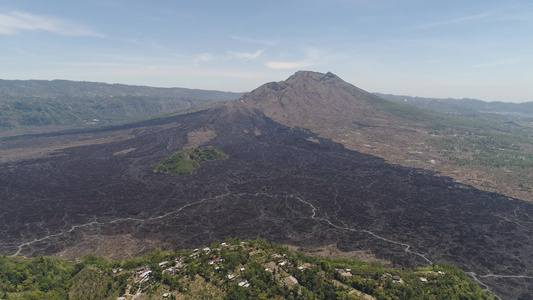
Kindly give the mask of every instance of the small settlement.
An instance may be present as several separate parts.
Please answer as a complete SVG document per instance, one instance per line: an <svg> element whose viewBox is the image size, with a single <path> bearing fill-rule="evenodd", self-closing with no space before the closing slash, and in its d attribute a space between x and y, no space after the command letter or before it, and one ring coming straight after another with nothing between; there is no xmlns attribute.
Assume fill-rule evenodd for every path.
<svg viewBox="0 0 533 300"><path fill-rule="evenodd" d="M257 290L253 286L262 278L268 278L266 282L273 284L287 291L297 291L310 289L304 285L310 276L317 276L324 280L329 280L329 284L349 294L354 294L365 299L376 299L356 287L363 286L367 283L374 284L378 290L387 282L399 287L414 284L412 276L408 278L402 278L401 273L380 273L376 283L369 283L375 279L363 279L361 271L357 265L343 263L339 264L331 262L324 265L311 260L302 260L298 255L288 252L287 248L265 246L265 245L243 242L231 243L225 242L198 249L178 251L174 257L169 254L158 262L153 262L136 267L131 273L126 292L116 300L131 300L140 295L148 293L152 295L157 294L160 299L187 298L187 293L192 293L194 289L198 290L207 289L212 291L211 298L222 297L229 289L245 291ZM435 271L424 270L413 273L418 283L428 287L432 282L445 275L443 271ZM126 273L123 268L117 268L112 270L116 277ZM332 272L327 277L324 272Z"/></svg>
<svg viewBox="0 0 533 300"><path fill-rule="evenodd" d="M190 254L177 256L171 264L168 260L158 262L158 267L163 269L162 273L172 276L179 276L184 278L179 280L179 284L185 284L190 280L186 274L185 269L191 262L198 266L202 264L200 261L206 261L208 266L215 272L220 272L223 270L228 273L225 278L230 282L234 281L239 278L243 279L237 281L237 286L243 288L247 288L251 286L251 282L243 277L247 271L244 265L233 270L228 270L229 266L224 265L225 261L221 256L223 251L229 252L233 252L237 249L246 249L250 245L246 242L242 242L237 245L232 245L224 242L217 247L212 249L208 247L201 249L193 249ZM135 269L130 278L134 284L128 286L128 293L116 299L122 299L128 300L135 296L129 293L131 289L136 287L135 295L141 295L146 288L150 286L150 282L153 278L153 271L150 265L144 265ZM280 284L287 286L298 284L298 280L290 274L286 274L282 268L291 262L285 258L287 254L273 254L272 259L278 262L274 265L264 264L271 267L263 270L269 273L276 272ZM173 293L166 291L160 295L164 298L169 298ZM113 269L113 273L116 274L123 271L121 267L120 269ZM254 255L258 255L262 252L260 250L250 252ZM298 270L303 271L304 269L301 265Z"/></svg>

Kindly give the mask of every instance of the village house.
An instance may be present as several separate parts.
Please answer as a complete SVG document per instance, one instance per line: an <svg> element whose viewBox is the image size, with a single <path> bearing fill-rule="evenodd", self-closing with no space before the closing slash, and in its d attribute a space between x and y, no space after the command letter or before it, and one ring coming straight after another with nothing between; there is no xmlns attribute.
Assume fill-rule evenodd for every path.
<svg viewBox="0 0 533 300"><path fill-rule="evenodd" d="M298 280L294 277L291 275L289 276L284 278L285 284L290 285L298 284Z"/></svg>
<svg viewBox="0 0 533 300"><path fill-rule="evenodd" d="M166 268L168 264L168 261L164 261L160 263L159 262L159 266L162 268Z"/></svg>
<svg viewBox="0 0 533 300"><path fill-rule="evenodd" d="M216 264L220 264L223 260L219 258L213 258L210 262L209 264L211 265Z"/></svg>
<svg viewBox="0 0 533 300"><path fill-rule="evenodd" d="M150 269L149 265L146 265L142 267L136 269L135 271L137 274L141 274L145 272L150 270Z"/></svg>
<svg viewBox="0 0 533 300"><path fill-rule="evenodd" d="M234 274L231 274L227 275L229 280L234 280L237 276Z"/></svg>
<svg viewBox="0 0 533 300"><path fill-rule="evenodd" d="M147 282L150 278L150 276L149 276L152 272L153 271L149 270L139 275L139 277L135 280L136 284L137 282L142 283Z"/></svg>
<svg viewBox="0 0 533 300"><path fill-rule="evenodd" d="M248 281L246 280L244 281L242 281L238 283L238 286L242 287L246 287L249 286Z"/></svg>
<svg viewBox="0 0 533 300"><path fill-rule="evenodd" d="M403 283L403 282L402 278L398 275L395 275L391 278L393 279L393 283Z"/></svg>
<svg viewBox="0 0 533 300"><path fill-rule="evenodd" d="M336 269L340 274L341 276L346 277L350 277L353 275L350 273L351 269Z"/></svg>

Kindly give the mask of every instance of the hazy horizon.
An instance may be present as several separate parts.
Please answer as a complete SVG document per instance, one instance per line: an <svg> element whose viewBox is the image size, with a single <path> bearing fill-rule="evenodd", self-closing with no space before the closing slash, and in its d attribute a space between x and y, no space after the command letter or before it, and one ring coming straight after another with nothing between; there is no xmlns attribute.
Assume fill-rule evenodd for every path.
<svg viewBox="0 0 533 300"><path fill-rule="evenodd" d="M529 34L533 28L533 3L526 1L469 1L428 2L415 0L395 1L345 0L279 1L261 2L233 1L228 2L204 1L197 3L174 2L114 1L67 2L55 0L44 2L34 0L22 1L7 0L0 3L0 40L4 46L0 51L0 79L34 79L49 80L58 79L166 87L176 87L241 92L250 91L267 82L284 80L298 70L330 71L348 82L368 91L390 94L437 98L468 98L486 101L533 102L532 67L533 37Z"/></svg>

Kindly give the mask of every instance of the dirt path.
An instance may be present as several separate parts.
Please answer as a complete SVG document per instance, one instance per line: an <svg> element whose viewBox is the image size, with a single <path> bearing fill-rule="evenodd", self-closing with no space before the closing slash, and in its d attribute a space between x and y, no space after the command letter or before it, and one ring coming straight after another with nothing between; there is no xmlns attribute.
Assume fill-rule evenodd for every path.
<svg viewBox="0 0 533 300"><path fill-rule="evenodd" d="M292 195L291 196L312 208L312 214L310 217L311 219L323 221L327 222L329 225L338 229L345 230L353 232L359 232L366 233L378 239L391 243L403 246L405 247L405 252L416 255L422 258L430 264L434 263L423 254L410 250L411 246L408 244L388 239L380 236L371 231L367 230L359 229L355 229L347 227L343 227L333 224L329 219L323 218L316 218L316 208L310 203L296 196Z"/></svg>

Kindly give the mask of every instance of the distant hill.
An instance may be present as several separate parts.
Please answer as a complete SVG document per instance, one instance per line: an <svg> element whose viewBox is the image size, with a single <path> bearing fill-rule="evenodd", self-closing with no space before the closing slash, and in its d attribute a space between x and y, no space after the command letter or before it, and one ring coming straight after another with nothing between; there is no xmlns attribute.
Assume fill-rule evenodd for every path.
<svg viewBox="0 0 533 300"><path fill-rule="evenodd" d="M61 80L46 81L42 80L0 80L0 130L12 129L33 126L61 126L107 124L126 122L162 115L197 106L211 101L229 101L234 100L243 94L237 93L180 88L160 88L89 82L80 82Z"/></svg>
<svg viewBox="0 0 533 300"><path fill-rule="evenodd" d="M389 101L402 103L429 110L444 113L450 113L463 114L467 115L472 114L488 113L499 114L515 117L533 119L533 102L519 103L497 102L489 102L473 99L454 99L450 98L444 99L434 98L416 97L396 95L375 93L373 94Z"/></svg>

